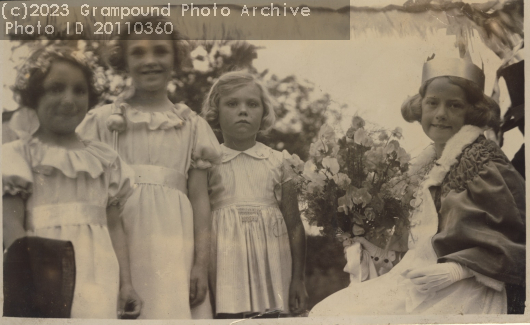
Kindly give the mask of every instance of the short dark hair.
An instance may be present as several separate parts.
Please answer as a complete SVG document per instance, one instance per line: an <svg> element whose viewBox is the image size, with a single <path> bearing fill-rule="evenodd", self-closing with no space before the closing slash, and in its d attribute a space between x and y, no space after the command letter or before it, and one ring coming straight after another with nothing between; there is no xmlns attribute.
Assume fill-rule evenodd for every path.
<svg viewBox="0 0 530 325"><path fill-rule="evenodd" d="M105 58L108 65L115 70L121 72L126 72L127 65L126 54L127 42L134 33L122 33L117 39L113 40L106 54ZM177 30L173 28L171 33L167 34L160 34L162 36L167 36L168 40L172 41L174 54L174 69L177 73L183 71L186 67L191 66L189 55L189 45L186 38ZM147 16L145 17L138 17L130 21L130 26L142 25L144 31L150 25L153 29L157 26L163 26L171 21L166 18L159 16ZM148 38L147 34L143 37Z"/></svg>
<svg viewBox="0 0 530 325"><path fill-rule="evenodd" d="M483 92L474 82L463 78L452 76L443 76L438 78L446 78L450 83L461 87L464 91L467 101L471 104L472 108L467 111L465 118L465 124L481 127L488 126L497 129L500 124L500 109L497 103ZM407 99L401 107L402 117L408 122L412 122L416 121L421 122L422 112L421 103L426 93L427 88L430 83L437 78L432 78L423 83L419 89L419 93Z"/></svg>
<svg viewBox="0 0 530 325"><path fill-rule="evenodd" d="M94 72L82 53L70 47L66 46L48 45L33 52L19 71L17 77L13 90L20 105L36 109L41 98L44 93L43 83L49 72L53 62L60 61L65 61L79 68L83 73L86 79L88 87L89 108L95 107L99 100L99 94L96 89Z"/></svg>

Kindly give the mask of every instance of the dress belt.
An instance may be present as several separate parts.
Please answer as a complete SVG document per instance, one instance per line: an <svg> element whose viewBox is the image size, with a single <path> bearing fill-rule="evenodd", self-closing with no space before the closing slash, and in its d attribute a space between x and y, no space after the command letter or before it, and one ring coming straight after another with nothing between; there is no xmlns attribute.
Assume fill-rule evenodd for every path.
<svg viewBox="0 0 530 325"><path fill-rule="evenodd" d="M173 188L178 190L182 192L187 195L187 179L185 175L178 171L174 169L151 165L130 165L135 173L135 184L147 184L158 185Z"/></svg>
<svg viewBox="0 0 530 325"><path fill-rule="evenodd" d="M75 202L63 204L37 206L32 209L27 211L26 226L26 230L34 230L54 227L76 225L107 225L106 211L106 207L83 203Z"/></svg>
<svg viewBox="0 0 530 325"><path fill-rule="evenodd" d="M278 207L278 203L275 199L267 198L244 198L232 197L215 202L211 203L212 210L217 210L217 209L231 205L246 206L256 206L260 207L263 206Z"/></svg>

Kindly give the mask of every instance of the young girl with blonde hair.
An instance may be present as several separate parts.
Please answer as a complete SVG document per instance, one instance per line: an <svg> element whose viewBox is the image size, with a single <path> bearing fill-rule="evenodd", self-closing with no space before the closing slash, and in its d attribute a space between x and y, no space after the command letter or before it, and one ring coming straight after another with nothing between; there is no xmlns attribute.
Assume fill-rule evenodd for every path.
<svg viewBox="0 0 530 325"><path fill-rule="evenodd" d="M240 71L223 74L213 85L203 105L203 114L214 130L221 131L224 142L222 164L211 169L208 177L213 223L212 230L211 281L215 298L215 311L218 318L237 318L262 314L277 318L279 314L300 313L304 311L307 298L304 282L305 242L305 233L300 217L295 188L290 180L289 169L284 167L284 163L290 156L286 151L278 152L256 141L256 135L272 127L275 117L271 98L263 84L249 73Z"/></svg>

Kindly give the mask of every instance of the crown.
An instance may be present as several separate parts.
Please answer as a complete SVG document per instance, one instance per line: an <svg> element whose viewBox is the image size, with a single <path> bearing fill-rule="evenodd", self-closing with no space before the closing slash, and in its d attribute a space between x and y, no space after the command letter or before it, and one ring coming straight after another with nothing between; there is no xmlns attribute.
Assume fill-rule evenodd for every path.
<svg viewBox="0 0 530 325"><path fill-rule="evenodd" d="M453 76L466 79L476 83L482 91L484 91L485 83L485 75L482 69L475 65L468 59L450 58L444 59L434 59L434 55L428 58L423 67L422 79L422 83L432 78L444 76Z"/></svg>

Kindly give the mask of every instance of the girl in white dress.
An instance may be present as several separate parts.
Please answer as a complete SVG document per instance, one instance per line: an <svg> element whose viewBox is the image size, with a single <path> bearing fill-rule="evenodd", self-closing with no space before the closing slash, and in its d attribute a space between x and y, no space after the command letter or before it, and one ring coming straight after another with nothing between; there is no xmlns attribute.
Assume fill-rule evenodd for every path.
<svg viewBox="0 0 530 325"><path fill-rule="evenodd" d="M284 161L291 156L286 152L278 152L256 141L256 135L272 126L275 117L269 94L261 82L246 72L230 72L220 77L212 87L203 105L203 114L213 128L221 131L224 140L222 164L213 168L208 177L213 220L211 254L211 283L215 297L215 312L218 318L238 318L263 313L278 317L278 313L299 313L304 311L307 296L304 283L305 233L300 217L295 189L289 180L288 168L284 168Z"/></svg>
<svg viewBox="0 0 530 325"><path fill-rule="evenodd" d="M15 88L23 105L35 110L39 123L38 129L32 134L2 146L3 212L3 237L4 247L8 247L18 238L25 236L36 236L73 242L76 272L74 296L71 311L71 318L116 318L117 314L123 318L136 318L140 312L141 302L131 285L127 246L124 232L120 217L120 211L128 198L132 194L133 172L111 147L101 143L79 139L74 130L85 116L88 110L97 100L91 68L87 65L82 54L66 48L48 47L37 51L31 56L20 71ZM132 308L125 311L125 304Z"/></svg>
<svg viewBox="0 0 530 325"><path fill-rule="evenodd" d="M434 142L417 157L409 172L413 174L427 171L423 181L414 195L408 251L400 262L389 272L377 278L360 283L355 283L323 300L312 309L310 316L417 314L502 314L507 312L505 284L523 285L525 280L525 182L497 145L483 136L484 128L498 124L499 109L496 103L484 94L484 75L481 69L466 60L456 59L435 59L424 64L422 84L419 93L404 103L402 113L406 121L420 121L425 134Z"/></svg>
<svg viewBox="0 0 530 325"><path fill-rule="evenodd" d="M132 88L121 96L116 103L91 110L77 131L85 137L116 145L119 155L134 169L137 186L124 209L123 218L128 239L131 265L132 281L144 304L141 318L152 319L192 319L192 307L198 306L193 310L193 318L212 318L211 307L207 297L209 241L211 224L210 208L207 189L207 169L219 161L221 154L220 146L208 123L183 104L174 104L169 100L167 88L173 72L180 72L182 62L186 59L181 37L176 31L171 34L125 35L111 52L109 62L115 69L127 71L132 79ZM141 23L145 31L151 26L163 25L167 22L154 16L130 23L139 27Z"/></svg>

